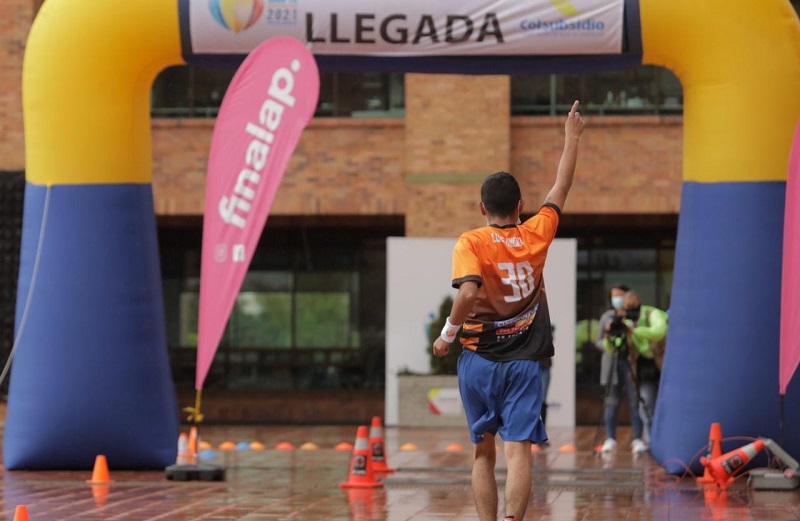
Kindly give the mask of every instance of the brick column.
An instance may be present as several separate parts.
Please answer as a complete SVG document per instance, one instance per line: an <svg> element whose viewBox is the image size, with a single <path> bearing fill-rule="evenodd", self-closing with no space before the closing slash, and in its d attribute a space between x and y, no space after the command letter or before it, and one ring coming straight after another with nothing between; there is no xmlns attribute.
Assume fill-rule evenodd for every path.
<svg viewBox="0 0 800 521"><path fill-rule="evenodd" d="M22 71L23 57L27 38L34 15L34 3L30 0L6 0L3 7L3 15L0 19L0 34L2 38L0 50L0 112L2 119L0 126L0 170L19 171L24 170L24 144L22 106Z"/></svg>
<svg viewBox="0 0 800 521"><path fill-rule="evenodd" d="M406 173L405 182L408 196L406 211L406 237L455 237L467 229L485 224L478 209L480 183L491 172L510 169L510 82L508 76L480 76L407 74L406 79Z"/></svg>

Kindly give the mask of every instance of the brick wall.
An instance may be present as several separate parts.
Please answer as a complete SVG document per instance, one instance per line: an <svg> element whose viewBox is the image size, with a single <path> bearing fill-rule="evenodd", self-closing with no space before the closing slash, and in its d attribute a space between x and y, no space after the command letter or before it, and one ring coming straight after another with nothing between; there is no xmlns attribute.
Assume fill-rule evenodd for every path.
<svg viewBox="0 0 800 521"><path fill-rule="evenodd" d="M678 213L682 178L682 117L637 116L633 117L588 116L588 125L581 140L579 157L572 189L567 201L565 213L643 213ZM512 172L518 174L528 210L533 210L543 201L555 178L556 170L563 146L563 118L540 117L536 118L515 118L512 127Z"/></svg>
<svg viewBox="0 0 800 521"><path fill-rule="evenodd" d="M396 119L316 119L307 127L290 162L275 199L271 215L398 215L406 212L403 180L405 147L403 121ZM186 215L202 213L204 204L204 188L207 157L213 130L214 120L156 120L153 124L153 176L156 210L159 214Z"/></svg>
<svg viewBox="0 0 800 521"><path fill-rule="evenodd" d="M21 91L22 65L26 39L34 16L34 3L30 0L4 0L3 5L3 13L0 17L0 170L13 171L20 171L24 169L24 144Z"/></svg>
<svg viewBox="0 0 800 521"><path fill-rule="evenodd" d="M423 75L406 75L406 141L408 210L406 214L406 235L421 237L455 236L463 229L480 224L480 215L476 206L475 194L487 172L500 169L507 170L510 164L510 79L505 76Z"/></svg>
<svg viewBox="0 0 800 521"><path fill-rule="evenodd" d="M410 236L452 236L484 222L477 208L480 183L484 176L499 169L509 170L519 178L529 211L539 206L552 184L563 145L563 117L508 117L507 78L428 76L410 80L406 119L316 119L308 126L290 163L273 205L272 215L406 215L406 233ZM580 214L608 213L673 214L679 211L682 156L682 118L653 116L591 117L582 141L576 177L565 211ZM154 120L153 124L154 189L158 214L189 215L202 213L206 164L214 120ZM459 96L447 96L453 89L462 88L475 79L473 94L459 91ZM457 108L463 103L478 105L461 111Z"/></svg>

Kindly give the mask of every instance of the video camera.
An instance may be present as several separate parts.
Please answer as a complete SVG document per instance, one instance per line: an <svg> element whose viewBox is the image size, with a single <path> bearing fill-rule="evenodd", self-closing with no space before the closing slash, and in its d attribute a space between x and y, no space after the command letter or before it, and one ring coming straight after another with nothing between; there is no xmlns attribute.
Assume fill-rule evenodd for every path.
<svg viewBox="0 0 800 521"><path fill-rule="evenodd" d="M617 348L626 347L627 341L628 326L625 324L625 320L631 320L635 322L639 319L640 310L637 306L637 308L626 310L624 314L618 314L614 316L609 326L609 337L612 344Z"/></svg>
<svg viewBox="0 0 800 521"><path fill-rule="evenodd" d="M609 337L613 339L620 338L626 338L628 330L628 326L623 321L628 317L625 315L615 315L612 320L609 327Z"/></svg>

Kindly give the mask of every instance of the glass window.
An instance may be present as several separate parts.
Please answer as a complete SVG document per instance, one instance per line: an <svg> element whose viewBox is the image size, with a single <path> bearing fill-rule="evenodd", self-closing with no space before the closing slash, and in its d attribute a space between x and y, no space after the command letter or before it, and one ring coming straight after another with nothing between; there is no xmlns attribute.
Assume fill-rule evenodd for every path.
<svg viewBox="0 0 800 521"><path fill-rule="evenodd" d="M679 80L672 72L664 68L652 66L643 66L632 69L575 74L524 76L511 76L512 114L519 115L547 113L552 115L567 111L575 99L581 100L584 112L596 114L631 114L680 113L682 109L682 88Z"/></svg>
<svg viewBox="0 0 800 521"><path fill-rule="evenodd" d="M228 345L235 347L256 348L289 348L293 346L292 323L292 294L288 292L264 292L242 291L237 297L236 303L231 315L225 335Z"/></svg>
<svg viewBox="0 0 800 521"><path fill-rule="evenodd" d="M405 102L404 76L400 74L370 73L320 73L320 93L315 117L403 117ZM227 88L235 73L235 69L188 66L176 66L165 69L158 75L151 91L151 114L157 117L215 117L218 111Z"/></svg>
<svg viewBox="0 0 800 521"><path fill-rule="evenodd" d="M294 218L292 225L278 225L279 219L266 228L244 280L204 386L208 389L290 391L302 389L383 389L385 366L386 237L403 235L403 220L398 219L368 226L299 225ZM187 390L195 387L196 356L200 254L202 239L202 219L175 225L161 224L159 230L165 310L171 367L176 387Z"/></svg>
<svg viewBox="0 0 800 521"><path fill-rule="evenodd" d="M274 271L251 271L246 274L242 286L242 291L259 291L264 292L268 291L285 292L291 292L294 286L294 274L290 271L276 270Z"/></svg>
<svg viewBox="0 0 800 521"><path fill-rule="evenodd" d="M576 421L580 424L602 424L602 400L604 389L599 385L602 353L595 345L600 315L610 307L609 296L610 286L616 283L625 283L638 292L644 303L665 309L669 306L677 224L677 217L674 221L664 220L662 224L637 230L623 219L621 223L611 223L607 226L591 225L591 217L560 228L558 237L572 237L577 239L576 358L576 393L578 404L576 411ZM623 423L629 421L625 406L620 418Z"/></svg>
<svg viewBox="0 0 800 521"><path fill-rule="evenodd" d="M230 69L216 69L194 67L190 67L190 76L189 93L191 97L191 106L194 116L208 117L212 117L216 116L227 88L234 75L235 71Z"/></svg>
<svg viewBox="0 0 800 521"><path fill-rule="evenodd" d="M179 341L181 346L197 346L198 338L198 317L199 293L192 291L188 291L180 293L180 328Z"/></svg>
<svg viewBox="0 0 800 521"><path fill-rule="evenodd" d="M353 347L351 343L350 304L350 294L343 292L301 292L296 294L296 324L297 344L298 348L332 348Z"/></svg>
<svg viewBox="0 0 800 521"><path fill-rule="evenodd" d="M349 291L354 285L354 281L351 273L347 272L339 272L323 271L321 272L304 272L298 273L296 278L298 291L306 291L310 292L321 291L329 291L333 292L340 291Z"/></svg>
<svg viewBox="0 0 800 521"><path fill-rule="evenodd" d="M371 73L340 73L324 73L320 75L321 81L320 102L316 113L317 117L331 116L336 117L403 117L405 104L404 76L399 74Z"/></svg>
<svg viewBox="0 0 800 521"><path fill-rule="evenodd" d="M512 77L511 86L511 102L514 114L520 115L527 114L547 114L551 112L551 81L556 77L549 75L535 75L533 76L520 76Z"/></svg>
<svg viewBox="0 0 800 521"><path fill-rule="evenodd" d="M592 251L593 271L602 273L605 287L605 295L609 291L612 284L619 283L624 283L637 292L644 303L654 304L656 300L656 272L657 264L656 260L657 254L655 248L651 249L599 249ZM605 311L605 306L600 312Z"/></svg>
<svg viewBox="0 0 800 521"><path fill-rule="evenodd" d="M655 305L661 309L666 310L670 307L671 299L671 292L673 280L675 256L675 246L673 241L671 245L665 245L659 250L658 289L658 297Z"/></svg>
<svg viewBox="0 0 800 521"><path fill-rule="evenodd" d="M190 68L185 66L175 66L163 70L154 82L151 92L151 115L156 116L166 117L187 116L192 114L193 103L190 86Z"/></svg>
<svg viewBox="0 0 800 521"><path fill-rule="evenodd" d="M358 285L351 282L358 277L356 273L300 273L296 275L290 272L249 272L246 281L238 295L220 345L245 348L298 348L342 348L359 347L358 337L353 331L357 326L353 318ZM197 346L199 292L195 291L184 291L180 297L180 343L184 346ZM304 282L298 285L298 292L292 291L294 279ZM259 291L251 290L259 285Z"/></svg>
<svg viewBox="0 0 800 521"><path fill-rule="evenodd" d="M337 110L336 101L338 97L337 92L336 76L333 74L320 74L320 87L318 103L315 115L317 117L332 117L337 115Z"/></svg>
<svg viewBox="0 0 800 521"><path fill-rule="evenodd" d="M671 70L661 68L657 70L657 100L660 112L681 112L683 105L683 97L682 86L679 80Z"/></svg>

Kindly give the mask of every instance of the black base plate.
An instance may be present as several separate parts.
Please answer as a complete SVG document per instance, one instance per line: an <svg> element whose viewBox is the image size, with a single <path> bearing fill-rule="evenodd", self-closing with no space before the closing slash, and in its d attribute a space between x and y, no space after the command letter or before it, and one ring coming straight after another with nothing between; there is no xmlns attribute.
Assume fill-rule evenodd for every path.
<svg viewBox="0 0 800 521"><path fill-rule="evenodd" d="M224 468L215 465L199 464L188 464L180 465L176 464L169 466L165 469L166 479L177 481L190 481L194 480L203 481L225 481L225 472Z"/></svg>

